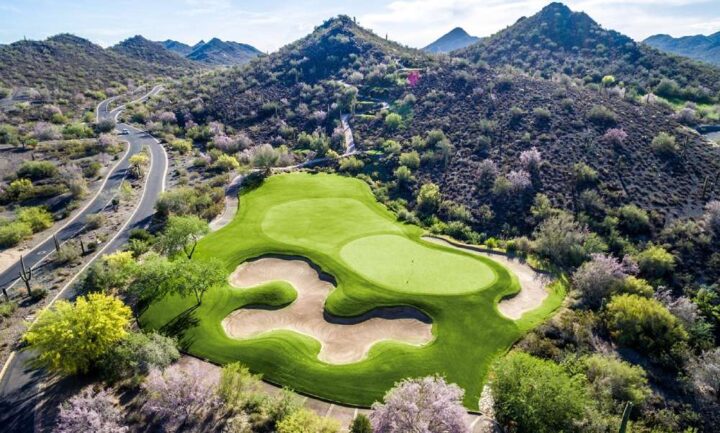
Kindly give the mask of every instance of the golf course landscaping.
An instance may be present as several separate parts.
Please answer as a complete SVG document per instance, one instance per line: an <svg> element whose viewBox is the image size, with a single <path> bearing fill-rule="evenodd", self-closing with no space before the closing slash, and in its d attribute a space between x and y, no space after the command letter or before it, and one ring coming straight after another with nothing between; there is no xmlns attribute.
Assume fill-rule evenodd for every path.
<svg viewBox="0 0 720 433"><path fill-rule="evenodd" d="M514 321L500 314L497 303L521 290L517 277L501 264L489 258L421 239L424 229L398 222L395 216L376 201L368 185L360 180L328 174L295 173L269 177L260 187L241 193L237 215L227 226L206 236L198 245L193 260L218 258L225 266L229 281L225 286L208 291L199 307L194 297L167 296L150 304L140 318L143 327L176 335L187 352L219 364L240 361L269 381L316 397L345 404L367 406L377 400L400 379L439 373L466 390L464 404L475 410L491 363L528 330L549 316L562 303L563 291L551 285L543 304ZM358 333L358 348L353 352L353 331Z"/></svg>

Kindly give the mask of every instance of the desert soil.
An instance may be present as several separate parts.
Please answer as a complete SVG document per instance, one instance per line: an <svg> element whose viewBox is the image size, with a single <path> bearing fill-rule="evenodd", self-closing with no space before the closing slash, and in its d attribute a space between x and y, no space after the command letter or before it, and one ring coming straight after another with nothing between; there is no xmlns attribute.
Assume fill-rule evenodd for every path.
<svg viewBox="0 0 720 433"><path fill-rule="evenodd" d="M334 364L344 364L357 362L366 357L370 349L375 343L386 340L392 340L415 345L424 345L432 340L432 325L412 318L387 319L375 317L355 324L340 324L328 322L324 317L324 302L334 287L331 283L321 280L319 274L307 263L301 260L292 260L276 258L264 258L241 264L229 277L230 282L234 287L243 288L255 286L272 281L287 281L297 290L297 299L287 307L279 309L239 309L230 314L222 323L227 334L238 339L251 338L270 331L284 329L311 336L320 342L322 346L318 357L321 361Z"/></svg>

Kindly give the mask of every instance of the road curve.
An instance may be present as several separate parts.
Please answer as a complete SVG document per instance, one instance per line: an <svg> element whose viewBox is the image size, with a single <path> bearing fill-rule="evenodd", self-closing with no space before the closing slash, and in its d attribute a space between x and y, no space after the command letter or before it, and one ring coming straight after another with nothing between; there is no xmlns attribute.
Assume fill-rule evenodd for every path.
<svg viewBox="0 0 720 433"><path fill-rule="evenodd" d="M147 227L151 221L156 200L165 187L168 163L166 151L157 140L145 132L130 125L119 123L117 129L127 129L130 133L122 137L128 141L130 148L124 158L114 169L103 188L109 195L118 188L128 172L129 166L129 158L147 146L151 156L151 164L145 179L145 184L140 202L132 215L114 236L101 248L96 257L116 251L127 242L131 230L135 228ZM0 374L0 430L17 433L33 433L35 426L35 409L41 395L39 385L48 377L48 373L32 368L27 365L33 355L27 351L13 352ZM99 212L108 205L104 194L98 194L91 204L56 233L59 241L64 242L75 236L84 227L86 216ZM51 238L36 247L25 256L26 265L41 266L54 247ZM117 119L125 104L109 111L109 104L116 98L111 98L102 102L97 108L97 119ZM15 264L0 275L0 285L15 285L19 269L19 264ZM58 294L55 299L73 299L77 294L71 284L79 272ZM159 85L137 101L142 101L162 90Z"/></svg>

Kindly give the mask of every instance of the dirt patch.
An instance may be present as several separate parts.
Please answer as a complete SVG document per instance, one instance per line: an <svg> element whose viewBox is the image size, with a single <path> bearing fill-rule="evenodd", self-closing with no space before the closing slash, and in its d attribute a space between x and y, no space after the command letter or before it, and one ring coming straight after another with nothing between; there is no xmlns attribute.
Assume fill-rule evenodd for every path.
<svg viewBox="0 0 720 433"><path fill-rule="evenodd" d="M498 305L498 310L505 316L516 321L525 313L540 307L548 295L546 287L551 280L549 276L535 271L531 267L517 259L511 258L504 254L498 253L483 252L472 248L462 246L437 237L425 236L422 238L431 242L458 249L489 258L500 263L511 271L517 276L521 289L519 293L513 297L500 301Z"/></svg>
<svg viewBox="0 0 720 433"><path fill-rule="evenodd" d="M318 357L321 361L334 364L346 364L360 361L366 357L371 347L379 341L394 340L414 345L424 345L432 340L431 324L414 318L396 318L374 317L358 322L348 323L342 320L328 320L324 307L325 300L334 287L331 283L322 280L317 271L304 261L278 258L265 258L242 264L230 275L229 280L233 286L241 288L256 286L267 282L280 280L289 282L297 292L297 299L287 307L279 309L239 309L230 314L222 323L227 334L233 338L251 338L270 331L284 329L311 336L319 341L322 346Z"/></svg>

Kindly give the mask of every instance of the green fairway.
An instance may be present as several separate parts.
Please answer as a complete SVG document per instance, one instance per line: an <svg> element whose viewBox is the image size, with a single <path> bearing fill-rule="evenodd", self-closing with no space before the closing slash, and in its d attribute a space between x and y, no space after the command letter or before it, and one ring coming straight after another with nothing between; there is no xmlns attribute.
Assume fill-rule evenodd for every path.
<svg viewBox="0 0 720 433"><path fill-rule="evenodd" d="M334 365L319 361L320 342L308 336L285 330L269 332L255 338L240 341L228 337L220 324L234 310L247 306L283 307L295 299L295 290L285 282L275 282L248 289L237 289L228 285L208 293L200 307L195 307L194 298L171 296L155 301L141 316L142 326L176 334L188 352L218 363L241 361L270 381L305 393L341 403L365 406L380 398L399 379L439 373L466 389L465 405L475 410L490 363L527 330L549 315L562 301L562 292L552 293L541 307L515 322L501 316L496 307L498 301L517 292L519 288L516 278L501 265L489 259L421 240L421 228L397 222L394 215L376 202L368 186L360 180L332 175L287 174L271 177L260 187L241 195L237 217L224 228L205 237L198 245L194 260L216 257L224 263L228 276L241 262L265 255L302 256L333 277L336 287L325 303L326 312L339 316L357 316L382 306L408 306L421 310L432 319L434 340L422 347L390 341L375 343L366 359L352 364Z"/></svg>

